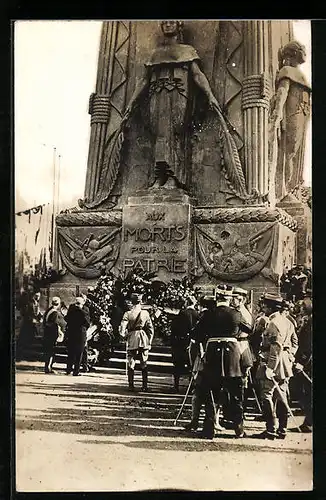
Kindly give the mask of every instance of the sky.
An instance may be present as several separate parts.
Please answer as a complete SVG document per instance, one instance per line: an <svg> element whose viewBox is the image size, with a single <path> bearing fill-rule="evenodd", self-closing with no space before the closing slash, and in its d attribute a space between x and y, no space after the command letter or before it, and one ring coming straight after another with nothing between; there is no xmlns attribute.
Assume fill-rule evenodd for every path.
<svg viewBox="0 0 326 500"><path fill-rule="evenodd" d="M53 172L54 156L57 171L60 162L60 179L56 182L59 187L60 209L74 206L78 198L83 197L87 163L90 128L90 115L88 115L88 102L90 94L95 90L97 64L101 25L101 21L15 21L15 27L14 80L15 161L16 212L40 204L52 202L53 194ZM294 37L307 47L307 61L301 67L311 82L311 48L310 20L294 21ZM306 166L304 174L306 184L311 186L311 124L307 136Z"/></svg>

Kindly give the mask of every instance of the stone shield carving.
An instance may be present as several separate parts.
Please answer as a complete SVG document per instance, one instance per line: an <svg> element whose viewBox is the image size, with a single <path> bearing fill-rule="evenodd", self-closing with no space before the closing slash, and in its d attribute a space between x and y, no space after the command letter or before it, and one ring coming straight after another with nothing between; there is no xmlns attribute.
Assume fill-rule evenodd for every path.
<svg viewBox="0 0 326 500"><path fill-rule="evenodd" d="M104 268L107 272L112 268L118 257L120 248L120 238L121 228L100 228L92 227L66 228L58 227L58 243L61 259L67 270L75 276L86 279L95 279L99 277Z"/></svg>
<svg viewBox="0 0 326 500"><path fill-rule="evenodd" d="M271 256L275 238L275 222L269 223L237 225L235 228L233 224L223 224L205 225L205 230L199 226L195 226L195 239L196 251L200 263L203 268L209 275L221 280L233 282L246 280L259 273L265 266Z"/></svg>

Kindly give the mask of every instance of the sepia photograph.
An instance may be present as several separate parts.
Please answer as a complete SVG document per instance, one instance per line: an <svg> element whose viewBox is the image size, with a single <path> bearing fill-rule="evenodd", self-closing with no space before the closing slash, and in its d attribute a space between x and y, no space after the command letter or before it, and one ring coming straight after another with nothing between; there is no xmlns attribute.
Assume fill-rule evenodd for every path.
<svg viewBox="0 0 326 500"><path fill-rule="evenodd" d="M14 48L14 124L15 246L14 279L14 407L15 489L17 493L205 491L300 492L313 490L312 335L312 145L311 20L273 19L154 20L16 20L13 24Z"/></svg>

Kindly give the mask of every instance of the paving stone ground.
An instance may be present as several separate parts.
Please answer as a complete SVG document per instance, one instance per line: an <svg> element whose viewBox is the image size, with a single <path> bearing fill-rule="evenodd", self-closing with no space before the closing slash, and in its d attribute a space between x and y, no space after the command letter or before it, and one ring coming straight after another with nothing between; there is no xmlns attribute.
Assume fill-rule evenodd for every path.
<svg viewBox="0 0 326 500"><path fill-rule="evenodd" d="M41 362L19 362L16 366L16 487L18 492L52 492L168 490L209 491L304 491L312 489L312 435L295 432L295 424L290 420L290 432L285 440L265 441L253 439L251 435L263 430L264 424L256 419L255 410L251 409L246 414L246 431L249 437L239 440L235 439L233 431L223 431L212 441L201 440L195 435L186 434L182 426L188 421L190 414L190 400L177 426L173 425L187 386L187 379L183 380L181 395L172 392L172 377L161 374L149 374L150 394L127 392L125 372L119 369L99 369L96 373L86 374L79 377L67 376L60 370L56 376L43 374ZM137 373L135 385L141 386L141 376ZM302 423L304 417L296 415L297 423Z"/></svg>

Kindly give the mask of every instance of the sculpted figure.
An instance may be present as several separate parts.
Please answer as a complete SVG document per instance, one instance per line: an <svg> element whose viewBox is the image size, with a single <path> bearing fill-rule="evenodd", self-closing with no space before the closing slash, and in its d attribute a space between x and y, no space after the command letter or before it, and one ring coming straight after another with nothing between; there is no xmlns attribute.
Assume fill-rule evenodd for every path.
<svg viewBox="0 0 326 500"><path fill-rule="evenodd" d="M310 115L310 100L311 88L299 66L306 61L305 47L298 42L292 41L285 46L279 51L280 69L276 78L276 92L270 120L270 159L272 175L276 173L276 164L283 166L283 186L280 186L276 197L281 198L291 193L303 182L303 153L306 128Z"/></svg>
<svg viewBox="0 0 326 500"><path fill-rule="evenodd" d="M224 116L205 75L200 68L200 59L194 47L183 43L183 21L162 21L161 26L164 37L164 43L153 51L149 61L145 62L144 74L135 89L119 127L108 142L105 155L107 168L101 174L99 191L94 201L89 203L85 199L84 206L91 208L97 206L109 196L118 173L120 164L120 154L125 137L126 127L137 106L147 109L152 140L152 148L156 180L151 187L178 188L188 189L189 185L187 174L191 160L190 136L192 132L196 95L200 93L206 96L208 108L217 115L219 128L216 135L220 141L225 173L228 183L238 198L251 202L258 194L248 195L239 155L232 133L232 127Z"/></svg>

